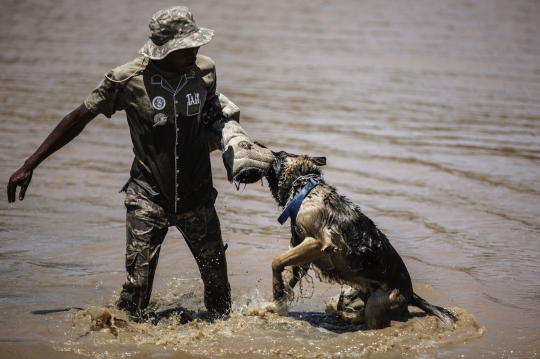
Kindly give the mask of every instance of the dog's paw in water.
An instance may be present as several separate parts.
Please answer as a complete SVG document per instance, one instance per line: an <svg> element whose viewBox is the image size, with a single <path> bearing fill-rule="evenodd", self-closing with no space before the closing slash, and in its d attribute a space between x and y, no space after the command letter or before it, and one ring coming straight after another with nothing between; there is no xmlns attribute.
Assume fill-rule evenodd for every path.
<svg viewBox="0 0 540 359"><path fill-rule="evenodd" d="M276 301L274 302L275 308L275 310L278 315L285 316L288 314L288 308L287 301L283 300L284 301Z"/></svg>
<svg viewBox="0 0 540 359"><path fill-rule="evenodd" d="M281 316L286 316L288 313L288 306L287 301L286 299L278 300L274 300L274 296L272 295L270 299L271 304L273 305L268 309L271 311Z"/></svg>

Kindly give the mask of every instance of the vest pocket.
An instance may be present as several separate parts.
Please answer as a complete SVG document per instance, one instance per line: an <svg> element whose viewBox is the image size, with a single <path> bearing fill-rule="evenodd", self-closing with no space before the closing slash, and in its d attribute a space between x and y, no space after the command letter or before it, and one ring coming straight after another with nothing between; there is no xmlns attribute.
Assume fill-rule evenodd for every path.
<svg viewBox="0 0 540 359"><path fill-rule="evenodd" d="M195 104L189 105L187 107L187 116L190 116L199 114L200 110L200 103Z"/></svg>

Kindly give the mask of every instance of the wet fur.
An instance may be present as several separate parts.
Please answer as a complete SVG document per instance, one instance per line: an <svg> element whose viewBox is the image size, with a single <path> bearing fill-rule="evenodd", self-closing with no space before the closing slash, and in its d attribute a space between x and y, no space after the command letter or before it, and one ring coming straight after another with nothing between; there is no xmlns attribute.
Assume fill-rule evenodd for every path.
<svg viewBox="0 0 540 359"><path fill-rule="evenodd" d="M365 304L366 329L379 329L389 326L391 319L408 314L408 306L413 305L436 317L447 327L451 328L457 319L453 314L443 308L431 305L414 293L410 276L403 261L385 236L368 217L363 214L359 208L347 198L338 194L335 188L322 180L308 195L303 201L297 216L295 228L291 228L292 236L290 250L277 256L272 262L273 282L273 300L279 305L286 305L286 300L292 295L292 289L310 265L318 274L319 278L327 282L349 285L357 290L357 295ZM324 157L297 156L283 152L275 153L276 159L274 166L266 175L272 195L280 207L285 207L303 187L307 180L294 182L301 176L322 174L319 166L326 164Z"/></svg>

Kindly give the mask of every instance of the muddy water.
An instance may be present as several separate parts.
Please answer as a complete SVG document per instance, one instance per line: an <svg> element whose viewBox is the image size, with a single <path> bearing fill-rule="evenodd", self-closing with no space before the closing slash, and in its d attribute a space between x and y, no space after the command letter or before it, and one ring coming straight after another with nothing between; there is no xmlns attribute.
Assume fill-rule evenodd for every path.
<svg viewBox="0 0 540 359"><path fill-rule="evenodd" d="M184 318L202 309L202 290L197 269L180 234L171 229L163 249L152 306L159 311L174 308L179 310L156 325L131 322L111 308L123 281L124 221L123 196L117 192L126 180L133 154L123 112L110 119L98 116L78 138L37 168L25 201L10 205L0 202L0 358L144 357L185 358L364 357L468 357L531 358L540 356L540 205L540 3L536 1L303 1L187 1L199 24L216 30L216 38L200 51L217 61L218 88L242 108L242 124L250 137L276 150L328 156L325 178L360 206L388 236L408 266L417 292L431 302L449 308L461 318L453 331L441 332L433 318L418 316L379 331L363 331L361 324L324 312L341 287L305 281L286 317L273 313L269 302L271 258L288 248L288 230L276 222L279 211L265 187L255 184L238 191L226 181L219 154L212 154L215 182L220 195L217 205L228 250L234 310L230 320L213 322L201 318L183 325ZM108 70L131 60L147 37L147 22L154 11L172 5L163 1L5 1L0 2L0 117L0 182L5 183L65 114L78 106Z"/></svg>

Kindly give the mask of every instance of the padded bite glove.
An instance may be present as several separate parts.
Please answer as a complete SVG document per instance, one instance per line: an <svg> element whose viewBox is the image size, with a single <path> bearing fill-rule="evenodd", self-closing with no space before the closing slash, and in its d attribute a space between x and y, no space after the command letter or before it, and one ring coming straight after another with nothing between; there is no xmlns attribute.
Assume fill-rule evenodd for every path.
<svg viewBox="0 0 540 359"><path fill-rule="evenodd" d="M208 143L211 151L220 148L222 151L222 157L227 173L229 182L252 183L259 181L272 165L275 157L271 151L255 143L250 141L245 132L239 123L240 117L240 111L238 107L222 94L217 93L213 99L205 107L202 114L205 125L205 131Z"/></svg>

